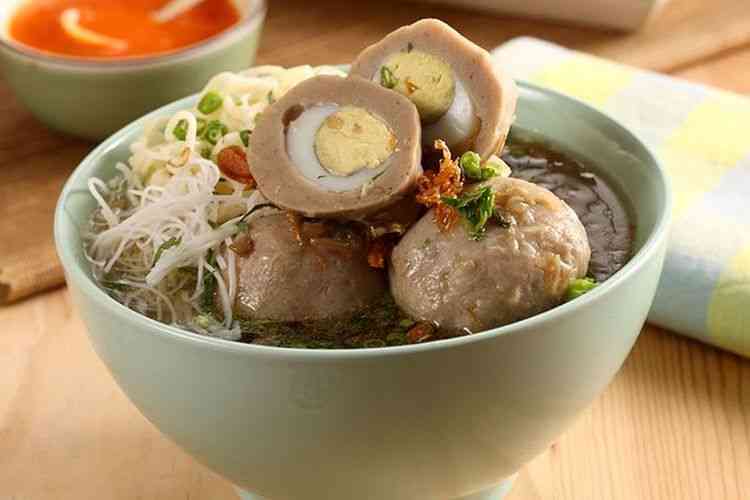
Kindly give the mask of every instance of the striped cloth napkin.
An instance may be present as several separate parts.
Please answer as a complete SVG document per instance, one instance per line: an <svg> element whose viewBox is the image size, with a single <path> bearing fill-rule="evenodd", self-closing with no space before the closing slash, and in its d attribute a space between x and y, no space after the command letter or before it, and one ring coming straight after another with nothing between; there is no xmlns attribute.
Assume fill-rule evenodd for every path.
<svg viewBox="0 0 750 500"><path fill-rule="evenodd" d="M619 120L634 131L654 148L670 175L675 196L673 211L674 223L664 271L649 319L653 323L750 358L750 98L610 62L532 38L517 38L493 50L493 56L513 77L549 87L587 102Z"/></svg>

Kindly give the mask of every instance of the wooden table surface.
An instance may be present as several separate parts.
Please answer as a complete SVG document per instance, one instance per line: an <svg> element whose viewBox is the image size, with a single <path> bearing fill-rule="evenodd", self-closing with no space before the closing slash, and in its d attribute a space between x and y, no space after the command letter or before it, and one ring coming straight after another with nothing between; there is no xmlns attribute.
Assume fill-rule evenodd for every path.
<svg viewBox="0 0 750 500"><path fill-rule="evenodd" d="M158 433L124 397L88 344L83 325L64 288L0 309L0 500L59 499L236 499L229 483L195 462ZM750 361L647 326L624 366L608 389L552 447L521 470L509 499L750 499ZM639 33L624 34L503 17L484 16L442 8L377 2L273 0L257 62L288 65L348 62L363 47L398 26L426 16L441 17L488 49L518 35L536 36L599 55L743 93L750 93L750 4L737 0L672 0L660 17ZM8 225L4 203L11 190L38 188L53 200L63 179L92 145L50 133L28 115L0 81L0 212ZM29 228L28 253L50 234L52 203L42 209L15 204L12 212ZM11 243L0 239L0 255L9 251Z"/></svg>

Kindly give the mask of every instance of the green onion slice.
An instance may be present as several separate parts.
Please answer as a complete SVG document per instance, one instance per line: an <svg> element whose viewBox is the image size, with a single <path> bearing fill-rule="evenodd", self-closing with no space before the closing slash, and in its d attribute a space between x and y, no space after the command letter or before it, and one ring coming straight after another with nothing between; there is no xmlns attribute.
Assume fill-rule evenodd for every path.
<svg viewBox="0 0 750 500"><path fill-rule="evenodd" d="M595 288L598 284L594 279L589 277L584 278L576 279L571 282L566 292L565 296L565 300L568 301L572 300L581 296Z"/></svg>
<svg viewBox="0 0 750 500"><path fill-rule="evenodd" d="M173 133L176 138L181 141L185 141L187 135L188 125L188 121L182 118L173 129Z"/></svg>
<svg viewBox="0 0 750 500"><path fill-rule="evenodd" d="M213 145L214 145L228 132L228 128L221 122L217 120L214 120L209 122L206 126L203 134L203 138L208 142Z"/></svg>
<svg viewBox="0 0 750 500"><path fill-rule="evenodd" d="M202 114L207 115L212 113L221 108L223 102L223 98L219 94L215 92L208 92L203 96L198 105L197 108Z"/></svg>

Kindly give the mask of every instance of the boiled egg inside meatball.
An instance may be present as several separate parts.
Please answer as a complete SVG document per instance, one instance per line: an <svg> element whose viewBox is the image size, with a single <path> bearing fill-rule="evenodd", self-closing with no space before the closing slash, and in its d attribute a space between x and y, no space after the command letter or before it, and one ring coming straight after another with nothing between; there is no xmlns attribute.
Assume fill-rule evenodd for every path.
<svg viewBox="0 0 750 500"><path fill-rule="evenodd" d="M419 115L414 105L406 98L370 81L359 78L344 78L333 76L320 76L306 80L292 89L262 115L252 136L250 147L250 169L262 193L277 206L311 217L356 218L366 216L399 201L411 191L421 173L421 133Z"/></svg>
<svg viewBox="0 0 750 500"><path fill-rule="evenodd" d="M448 25L436 19L425 19L392 32L379 42L365 49L353 63L351 74L371 80L408 98L418 109L422 125L422 143L429 148L436 139L442 139L458 154L472 149L485 159L501 150L514 117L517 90L512 80L494 64L489 53L464 37Z"/></svg>

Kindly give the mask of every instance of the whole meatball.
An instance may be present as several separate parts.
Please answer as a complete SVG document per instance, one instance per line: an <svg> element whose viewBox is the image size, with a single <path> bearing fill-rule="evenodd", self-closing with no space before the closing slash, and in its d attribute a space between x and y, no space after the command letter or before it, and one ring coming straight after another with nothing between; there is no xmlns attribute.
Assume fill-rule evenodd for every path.
<svg viewBox="0 0 750 500"><path fill-rule="evenodd" d="M445 233L434 223L432 210L419 220L406 234L393 251L390 268L391 290L398 305L413 317L438 322L444 329L480 331L511 323L544 311L561 303L570 281L586 274L590 256L590 249L585 229L572 209L548 190L526 181L508 178L496 178L484 184L494 187L496 208L506 223L488 222L485 236L477 241L471 239L464 225L460 223Z"/></svg>
<svg viewBox="0 0 750 500"><path fill-rule="evenodd" d="M384 272L368 267L365 241L362 234L353 228L333 221L306 221L284 213L276 212L269 215L257 216L250 221L248 232L241 238L251 238L251 244L246 241L242 244L250 249L246 255L237 258L238 290L234 311L238 317L284 321L299 321L340 317L360 310L386 292Z"/></svg>

